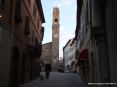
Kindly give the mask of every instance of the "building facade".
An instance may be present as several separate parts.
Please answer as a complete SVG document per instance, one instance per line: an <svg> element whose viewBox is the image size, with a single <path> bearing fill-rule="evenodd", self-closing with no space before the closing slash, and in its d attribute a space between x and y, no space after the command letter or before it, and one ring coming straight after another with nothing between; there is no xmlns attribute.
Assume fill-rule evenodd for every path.
<svg viewBox="0 0 117 87"><path fill-rule="evenodd" d="M116 29L116 18L115 14L117 13L116 10L116 4L115 6L116 1L114 0L113 1L109 0L108 1L102 0L78 0L77 3L77 23L76 34L75 39L78 41L77 45L78 47L80 42L80 49L77 48L79 55L77 56L79 61L78 63L80 74L82 78L86 83L89 82L116 82L117 80L115 74L117 70L114 67L117 65L115 64L117 61L115 60L116 54L116 39L113 38L116 37L116 33L117 33L115 29ZM87 52L83 51L86 50L87 50ZM113 8L114 5L114 10ZM82 55L84 54L85 56ZM82 34L81 32L82 30ZM107 85L106 87L108 87Z"/></svg>
<svg viewBox="0 0 117 87"><path fill-rule="evenodd" d="M41 46L43 38L44 30L45 29L41 26L45 21L43 13L42 5L40 0L23 0L25 1L19 0L0 0L0 40L0 45L2 48L0 51L0 73L1 71L0 78L0 86L3 87L17 87L34 79L37 77L38 77L39 69L39 61L38 61L41 55L41 50L42 46Z"/></svg>
<svg viewBox="0 0 117 87"><path fill-rule="evenodd" d="M51 64L52 62L52 42L44 44L42 46L42 53L41 58L43 62L43 63L47 64L45 63ZM42 71L45 71L45 67L46 66L42 65Z"/></svg>
<svg viewBox="0 0 117 87"><path fill-rule="evenodd" d="M117 48L116 43L117 45L117 39L115 38L117 35L117 21L116 23L117 19L116 15L117 13L117 5L116 7L117 1L115 0L112 1L111 0L105 1L104 6L103 12L104 11L105 11L104 15L105 14L104 18L105 16L105 26L107 34L108 49L109 51L108 50L109 56L108 58L109 62L109 70L110 74L109 72L110 77L109 77L111 82L117 82L117 78L115 74L117 73L117 67L116 69L117 63L117 59L116 61L117 53ZM113 85L112 87L114 87Z"/></svg>
<svg viewBox="0 0 117 87"><path fill-rule="evenodd" d="M70 39L63 48L63 57L64 65L64 69L65 71L69 71L68 68L69 67L70 68L70 72L74 72L74 63L76 59L76 42L75 44L74 39Z"/></svg>

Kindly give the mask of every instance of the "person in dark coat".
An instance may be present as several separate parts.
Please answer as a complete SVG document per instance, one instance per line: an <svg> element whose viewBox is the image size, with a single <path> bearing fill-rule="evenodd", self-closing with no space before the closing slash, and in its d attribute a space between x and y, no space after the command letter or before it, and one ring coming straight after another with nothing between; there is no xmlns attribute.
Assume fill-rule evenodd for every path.
<svg viewBox="0 0 117 87"><path fill-rule="evenodd" d="M49 75L51 71L51 64L45 64L45 66L46 78L47 80L49 77Z"/></svg>

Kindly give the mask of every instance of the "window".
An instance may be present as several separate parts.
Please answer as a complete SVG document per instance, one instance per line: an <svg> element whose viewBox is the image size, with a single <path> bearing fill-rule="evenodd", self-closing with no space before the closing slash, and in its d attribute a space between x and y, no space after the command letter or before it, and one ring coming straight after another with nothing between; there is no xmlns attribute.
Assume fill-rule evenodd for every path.
<svg viewBox="0 0 117 87"><path fill-rule="evenodd" d="M21 12L21 0L16 0L16 1L15 14L15 20L18 25L21 21L22 23Z"/></svg>
<svg viewBox="0 0 117 87"><path fill-rule="evenodd" d="M30 17L26 16L25 21L25 35L29 35L30 34L29 25L29 18Z"/></svg>
<svg viewBox="0 0 117 87"><path fill-rule="evenodd" d="M34 44L35 39L34 41L34 30L32 33L32 41Z"/></svg>
<svg viewBox="0 0 117 87"><path fill-rule="evenodd" d="M39 29L40 21L38 16L37 25Z"/></svg>
<svg viewBox="0 0 117 87"><path fill-rule="evenodd" d="M30 0L28 0L29 5L30 7Z"/></svg>
<svg viewBox="0 0 117 87"><path fill-rule="evenodd" d="M89 27L89 19L87 18L89 18L88 14L89 14L88 10L89 11L88 7L88 3L87 2L86 11L86 35Z"/></svg>
<svg viewBox="0 0 117 87"><path fill-rule="evenodd" d="M0 7L4 7L5 5L5 0L0 0Z"/></svg>
<svg viewBox="0 0 117 87"><path fill-rule="evenodd" d="M34 3L33 10L33 15L35 18L36 20L36 8Z"/></svg>

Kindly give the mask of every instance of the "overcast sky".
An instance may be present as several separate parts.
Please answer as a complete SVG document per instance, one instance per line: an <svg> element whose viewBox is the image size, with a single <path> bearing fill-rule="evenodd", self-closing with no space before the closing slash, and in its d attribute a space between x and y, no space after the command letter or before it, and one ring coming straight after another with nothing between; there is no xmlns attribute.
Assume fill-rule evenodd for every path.
<svg viewBox="0 0 117 87"><path fill-rule="evenodd" d="M42 5L44 13L46 23L42 25L46 28L45 29L43 43L47 43L52 41L52 18L53 8L57 6L59 7L60 13L60 40L59 51L60 49L59 54L59 56L62 57L63 55L62 50L65 45L69 39L73 38L75 36L76 22L76 0L40 0L42 1Z"/></svg>

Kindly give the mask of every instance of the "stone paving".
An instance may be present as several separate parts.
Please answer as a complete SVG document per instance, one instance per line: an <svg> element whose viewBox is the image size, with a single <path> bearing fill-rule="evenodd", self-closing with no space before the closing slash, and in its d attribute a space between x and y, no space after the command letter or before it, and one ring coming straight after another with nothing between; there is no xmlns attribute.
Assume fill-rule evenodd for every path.
<svg viewBox="0 0 117 87"><path fill-rule="evenodd" d="M51 72L50 77L49 79L46 79L45 76L43 80L39 80L41 79L39 78L29 83L22 86L23 87L86 87L84 83L82 82L80 78L77 74L69 73L63 73L55 72Z"/></svg>

